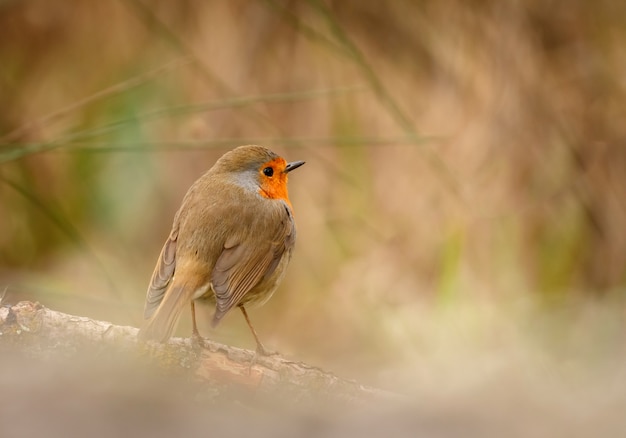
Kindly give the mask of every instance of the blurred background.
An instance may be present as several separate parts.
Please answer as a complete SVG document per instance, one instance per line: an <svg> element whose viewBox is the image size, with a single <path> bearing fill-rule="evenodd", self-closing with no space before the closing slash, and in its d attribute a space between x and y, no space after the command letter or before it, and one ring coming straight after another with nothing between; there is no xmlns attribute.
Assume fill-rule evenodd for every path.
<svg viewBox="0 0 626 438"><path fill-rule="evenodd" d="M5 0L0 3L0 289L6 301L37 300L51 309L137 326L141 324L145 291L156 260L186 189L225 152L241 144L261 144L305 165L290 177L290 194L299 228L296 249L284 283L268 304L249 313L264 343L291 358L334 370L339 374L391 389L419 388L424 393L480 388L501 378L525 388L559 394L573 382L589 382L584 393L607 397L609 387L623 398L623 381L626 271L626 3L608 1L541 2L363 1L171 1L123 0L112 2ZM249 348L255 345L242 317L234 312L214 331L208 326L212 308L201 306L200 331L212 339ZM189 314L185 311L177 334L190 335Z"/></svg>

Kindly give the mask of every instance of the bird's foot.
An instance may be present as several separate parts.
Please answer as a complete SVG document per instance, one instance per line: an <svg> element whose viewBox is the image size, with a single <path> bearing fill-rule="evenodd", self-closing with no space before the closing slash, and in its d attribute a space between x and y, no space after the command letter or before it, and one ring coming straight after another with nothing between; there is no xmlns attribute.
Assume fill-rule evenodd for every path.
<svg viewBox="0 0 626 438"><path fill-rule="evenodd" d="M258 356L263 356L267 357L272 356L278 356L280 353L276 351L272 351L267 349L260 343L258 343L256 349L255 354L255 358L258 354Z"/></svg>
<svg viewBox="0 0 626 438"><path fill-rule="evenodd" d="M205 338L200 335L198 331L193 331L190 339L192 344L202 347L204 347L205 343Z"/></svg>

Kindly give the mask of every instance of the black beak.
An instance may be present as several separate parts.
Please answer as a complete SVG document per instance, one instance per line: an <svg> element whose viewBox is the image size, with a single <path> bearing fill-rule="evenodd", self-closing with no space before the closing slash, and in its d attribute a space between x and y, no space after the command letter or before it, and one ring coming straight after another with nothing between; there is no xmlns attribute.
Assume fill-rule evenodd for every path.
<svg viewBox="0 0 626 438"><path fill-rule="evenodd" d="M285 168L284 173L288 173L292 171L305 164L305 162L303 161L294 161L296 162L291 162L287 164Z"/></svg>

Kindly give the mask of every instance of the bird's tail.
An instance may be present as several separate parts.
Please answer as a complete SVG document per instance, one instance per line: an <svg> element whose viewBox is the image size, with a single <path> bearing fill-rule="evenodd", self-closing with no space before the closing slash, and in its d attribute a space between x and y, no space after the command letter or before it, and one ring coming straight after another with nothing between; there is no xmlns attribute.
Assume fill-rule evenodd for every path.
<svg viewBox="0 0 626 438"><path fill-rule="evenodd" d="M178 285L173 283L170 288L166 293L156 312L149 318L140 330L138 334L139 339L145 341L151 340L159 342L165 342L170 338L178 323L181 313L185 306L190 304L192 298L189 291L191 288L193 294L193 289L184 284Z"/></svg>

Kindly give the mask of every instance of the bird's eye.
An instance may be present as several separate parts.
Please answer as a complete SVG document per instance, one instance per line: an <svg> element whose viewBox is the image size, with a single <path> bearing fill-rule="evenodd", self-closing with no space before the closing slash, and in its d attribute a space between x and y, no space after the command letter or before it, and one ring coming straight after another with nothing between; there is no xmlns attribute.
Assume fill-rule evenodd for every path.
<svg viewBox="0 0 626 438"><path fill-rule="evenodd" d="M267 167L263 169L263 173L268 177L272 177L274 173L274 171L272 167Z"/></svg>

